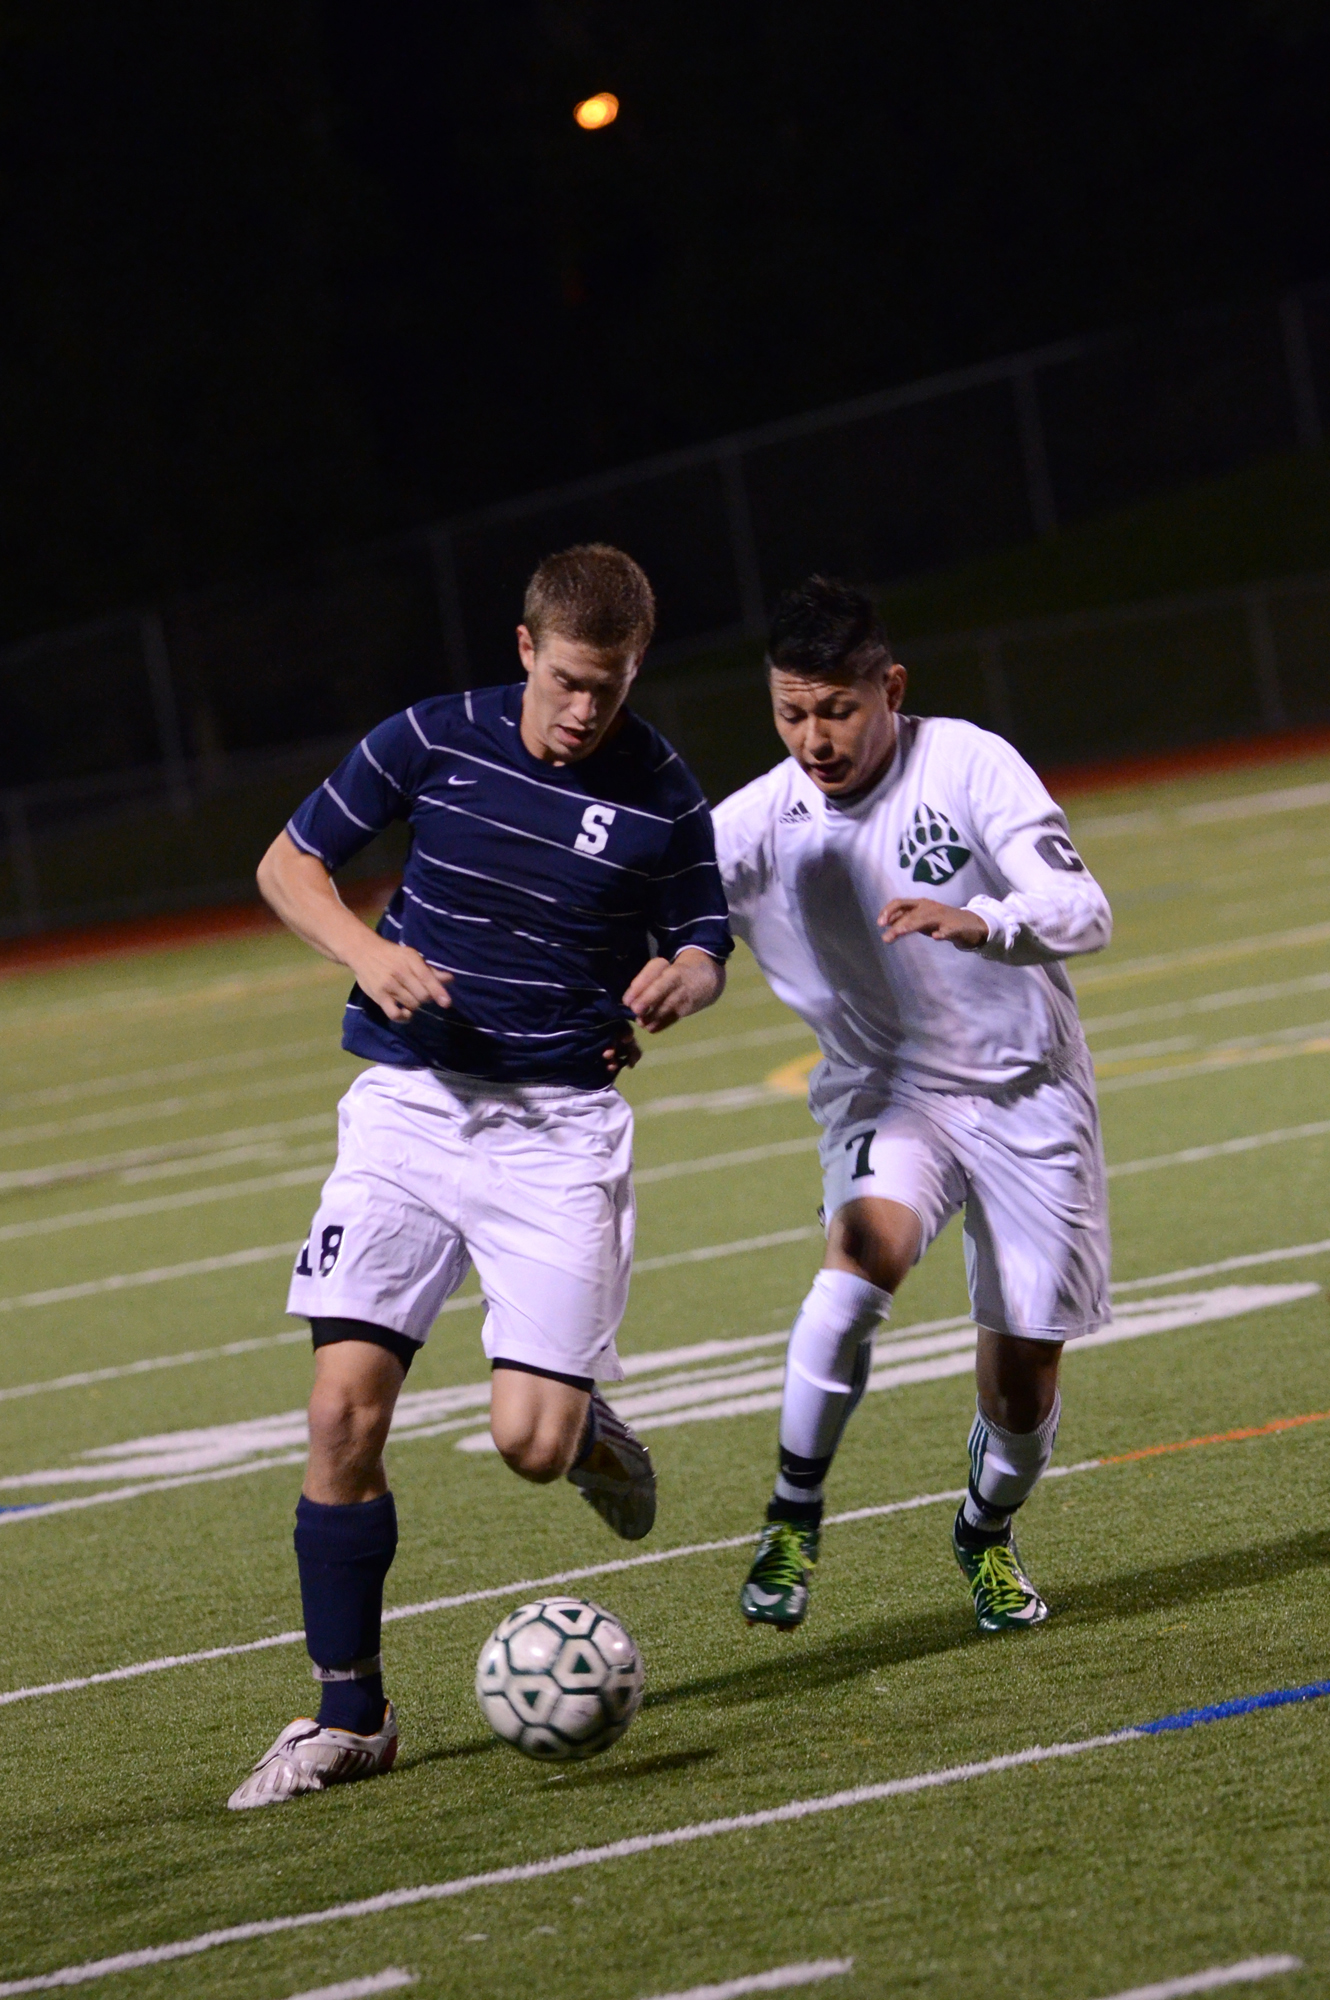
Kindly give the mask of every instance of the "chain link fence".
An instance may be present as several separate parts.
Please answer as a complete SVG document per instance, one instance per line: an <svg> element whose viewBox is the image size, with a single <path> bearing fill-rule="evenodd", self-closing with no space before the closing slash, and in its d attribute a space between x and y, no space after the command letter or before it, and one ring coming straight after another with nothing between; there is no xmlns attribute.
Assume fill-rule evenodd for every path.
<svg viewBox="0 0 1330 2000"><path fill-rule="evenodd" d="M1269 301L1042 348L705 444L339 554L265 584L198 594L146 613L107 619L0 650L0 840L0 933L249 893L256 847L336 753L376 720L426 693L511 678L515 616L527 574L548 550L593 537L618 542L644 562L661 600L661 632L636 704L663 725L716 796L771 762L774 746L760 685L747 667L720 674L687 670L689 655L757 640L776 592L816 568L883 585L996 550L1191 481L1224 474L1272 453L1323 446L1330 407L1330 284ZM1330 584L1311 578L925 641L910 648L915 707L973 716L1045 765L1329 718Z"/></svg>
<svg viewBox="0 0 1330 2000"><path fill-rule="evenodd" d="M902 647L911 678L907 707L914 712L960 715L1002 733L1041 767L1330 721L1330 573L937 636ZM5 848L0 873L0 937L56 925L252 897L255 860L291 811L356 740L351 730L277 752L260 750L150 764L103 776L0 792ZM643 677L633 703L679 747L714 801L758 774L780 755L756 646L746 647L747 658L725 669L685 669ZM352 875L390 872L404 849L404 835L396 828L357 860Z"/></svg>

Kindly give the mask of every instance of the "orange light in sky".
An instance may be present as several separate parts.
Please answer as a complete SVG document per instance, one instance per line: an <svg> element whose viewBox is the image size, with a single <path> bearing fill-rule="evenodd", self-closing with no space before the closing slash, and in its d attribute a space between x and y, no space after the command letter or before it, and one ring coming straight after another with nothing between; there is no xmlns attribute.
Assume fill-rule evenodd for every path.
<svg viewBox="0 0 1330 2000"><path fill-rule="evenodd" d="M592 131L602 129L615 121L619 112L619 100L610 92L600 92L576 104L573 114L576 122L583 130Z"/></svg>

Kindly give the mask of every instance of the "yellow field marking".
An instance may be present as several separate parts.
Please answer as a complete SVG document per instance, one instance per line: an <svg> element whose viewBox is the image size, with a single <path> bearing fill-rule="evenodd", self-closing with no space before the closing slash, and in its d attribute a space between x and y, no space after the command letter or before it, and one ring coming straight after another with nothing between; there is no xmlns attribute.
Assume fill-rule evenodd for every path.
<svg viewBox="0 0 1330 2000"><path fill-rule="evenodd" d="M1260 1064L1289 1057L1330 1054L1330 1037L1321 1035L1297 1044L1273 1043L1251 1048L1220 1049L1194 1061L1145 1068L1149 1058L1116 1064L1109 1059L1095 1062L1096 1080L1120 1089L1138 1082L1165 1081ZM770 1072L764 1081L767 1088L782 1095L802 1100L806 1092L810 1074L821 1054L815 1049Z"/></svg>
<svg viewBox="0 0 1330 2000"><path fill-rule="evenodd" d="M816 1048L771 1071L764 1080L767 1087L783 1095L802 1100L806 1094L809 1078L813 1068L821 1058L821 1051Z"/></svg>

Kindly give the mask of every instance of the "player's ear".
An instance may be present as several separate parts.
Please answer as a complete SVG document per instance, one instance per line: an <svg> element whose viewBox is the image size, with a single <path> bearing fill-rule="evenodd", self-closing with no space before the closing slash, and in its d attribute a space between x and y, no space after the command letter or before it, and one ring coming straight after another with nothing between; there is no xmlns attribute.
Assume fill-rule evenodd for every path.
<svg viewBox="0 0 1330 2000"><path fill-rule="evenodd" d="M516 633L519 655L524 671L529 675L533 668L536 656L536 644L527 626L522 622L516 629Z"/></svg>
<svg viewBox="0 0 1330 2000"><path fill-rule="evenodd" d="M899 710L903 701L908 681L907 670L899 663L893 663L886 673L885 680L885 688L889 707L893 712Z"/></svg>

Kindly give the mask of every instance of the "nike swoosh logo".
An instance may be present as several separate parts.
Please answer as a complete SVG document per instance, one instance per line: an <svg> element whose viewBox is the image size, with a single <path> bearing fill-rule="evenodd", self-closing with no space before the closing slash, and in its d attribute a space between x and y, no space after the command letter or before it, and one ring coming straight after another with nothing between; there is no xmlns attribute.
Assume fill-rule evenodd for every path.
<svg viewBox="0 0 1330 2000"><path fill-rule="evenodd" d="M447 783L451 786L474 786L478 781L449 776Z"/></svg>
<svg viewBox="0 0 1330 2000"><path fill-rule="evenodd" d="M762 1605L770 1605L779 1602L781 1593L768 1593L758 1587L749 1585L749 1595L753 1601Z"/></svg>

